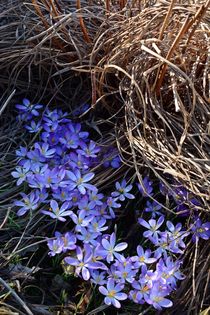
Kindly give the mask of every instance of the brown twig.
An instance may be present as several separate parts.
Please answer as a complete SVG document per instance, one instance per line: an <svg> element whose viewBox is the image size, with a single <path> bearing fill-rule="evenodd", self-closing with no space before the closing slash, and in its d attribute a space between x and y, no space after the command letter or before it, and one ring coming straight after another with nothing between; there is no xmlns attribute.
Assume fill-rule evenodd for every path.
<svg viewBox="0 0 210 315"><path fill-rule="evenodd" d="M82 16L80 14L79 19L80 26L84 37L84 38L87 43L91 43L90 36L89 38L88 32L86 27ZM81 4L80 0L77 0L77 9L80 10L81 8Z"/></svg>
<svg viewBox="0 0 210 315"><path fill-rule="evenodd" d="M27 314L30 315L34 315L27 305L26 304L17 294L4 280L0 277L0 283L8 290L18 303L22 307L23 307Z"/></svg>
<svg viewBox="0 0 210 315"><path fill-rule="evenodd" d="M188 30L191 24L191 21L189 16L188 16L182 26L173 43L170 49L167 54L166 59L169 60L176 49L180 41L186 33ZM160 69L160 75L154 88L156 91L157 95L159 95L161 86L167 69L167 64L165 64L162 67L161 71Z"/></svg>
<svg viewBox="0 0 210 315"><path fill-rule="evenodd" d="M163 35L166 28L169 22L170 17L174 6L176 0L171 0L170 7L169 5L168 11L162 25L159 36L159 38L158 36L159 40L162 40L163 39Z"/></svg>

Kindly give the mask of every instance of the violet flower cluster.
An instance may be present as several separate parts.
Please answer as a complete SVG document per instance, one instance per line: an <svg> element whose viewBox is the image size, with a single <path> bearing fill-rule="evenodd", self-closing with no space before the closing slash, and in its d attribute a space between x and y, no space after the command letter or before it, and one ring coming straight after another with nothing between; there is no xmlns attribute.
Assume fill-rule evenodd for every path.
<svg viewBox="0 0 210 315"><path fill-rule="evenodd" d="M177 282L185 277L180 271L182 263L181 257L186 247L185 241L191 232L194 240L201 238L205 240L210 238L210 222L204 223L198 217L187 231L180 222L174 223L167 219L166 214L160 203L152 198L155 193L154 183L147 176L143 178L142 185L137 183L138 191L135 195L131 192L135 190L132 184L124 179L115 183L115 188L109 194L99 191L94 181L97 174L93 171L100 163L104 169L108 167L119 168L121 161L117 154L113 154L114 150L103 153L100 146L90 139L89 133L83 130L81 124L70 120L67 114L59 110L51 111L47 109L40 116L40 110L44 107L39 104L33 104L25 98L22 103L16 106L19 111L18 119L24 123L26 130L30 133L38 133L39 140L30 147L21 147L17 150L18 164L12 175L16 180L17 185L25 184L29 192L20 194L20 199L15 201L14 205L18 208L17 215L21 216L29 212L38 211L50 220L67 224L69 231L63 233L56 231L54 237L46 239L50 257L63 253L65 264L73 267L75 276L80 277L96 286L103 297L105 304L120 308L122 301L129 300L140 305L147 304L158 310L173 306L169 296L177 287ZM118 241L116 231L111 230L113 220L122 212L123 203L136 198L141 198L145 206L137 221L142 228L144 237L140 241L135 253L129 254L129 244L123 241ZM187 191L178 186L171 197L179 209L186 208ZM161 184L159 194L166 194L165 187ZM194 206L198 205L198 201L194 197L193 202Z"/></svg>

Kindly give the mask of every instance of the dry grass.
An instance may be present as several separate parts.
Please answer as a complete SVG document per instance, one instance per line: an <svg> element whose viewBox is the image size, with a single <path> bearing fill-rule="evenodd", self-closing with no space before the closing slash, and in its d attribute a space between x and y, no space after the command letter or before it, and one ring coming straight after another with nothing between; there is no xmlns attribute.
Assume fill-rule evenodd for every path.
<svg viewBox="0 0 210 315"><path fill-rule="evenodd" d="M210 101L209 78L209 52L210 13L208 9L209 3L202 5L186 2L182 4L159 2L155 5L145 9L140 13L132 17L123 17L119 19L117 14L110 15L108 32L103 30L98 34L91 56L91 64L95 71L95 88L97 95L97 102L102 101L108 109L118 119L119 135L125 135L129 142L137 173L142 164L148 165L158 177L164 178L164 174L170 174L180 182L192 192L201 197L204 205L203 210L209 210L210 185L209 126L210 113L209 108ZM103 50L103 57L98 61L98 57ZM121 128L122 124L126 125L126 132Z"/></svg>
<svg viewBox="0 0 210 315"><path fill-rule="evenodd" d="M35 0L31 1L9 0L0 5L0 91L2 96L0 111L1 125L0 134L1 216L2 242L6 245L1 260L1 268L7 268L12 258L25 250L30 260L35 256L28 249L43 241L42 237L45 226L39 224L37 217L31 218L27 222L23 219L18 220L18 228L12 227L9 232L5 226L9 219L12 225L11 217L12 211L10 207L18 191L10 181L10 173L15 164L14 150L25 140L19 129L18 125L13 122L12 128L9 120L12 106L8 109L8 102L13 103L15 90L15 100L26 95L32 99L40 100L46 104L61 104L71 109L80 102L91 101L93 111L97 114L93 121L97 131L103 130L105 121L109 131L105 144L116 140L127 168L135 168L136 174L141 182L141 170L147 168L169 185L166 174L175 178L191 191L201 198L203 215L209 211L210 183L210 137L210 109L210 47L209 43L210 27L210 18L209 1L158 1L154 3L150 1L99 1ZM185 258L185 262L187 278L183 282L175 298L175 307L166 314L191 314L198 315L201 309L205 309L209 302L209 244L190 245ZM116 173L100 174L99 180L102 186L116 179ZM17 311L11 307L11 314ZM106 118L102 113L107 109Z"/></svg>

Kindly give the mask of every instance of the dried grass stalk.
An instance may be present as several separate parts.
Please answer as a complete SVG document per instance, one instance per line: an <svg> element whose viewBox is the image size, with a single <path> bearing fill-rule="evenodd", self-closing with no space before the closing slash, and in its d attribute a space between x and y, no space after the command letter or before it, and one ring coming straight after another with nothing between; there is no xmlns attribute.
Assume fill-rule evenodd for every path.
<svg viewBox="0 0 210 315"><path fill-rule="evenodd" d="M209 1L201 4L188 1L184 3L170 3L163 1L158 1L155 5L144 9L137 15L129 17L111 13L107 22L109 26L103 29L95 40L95 44L91 56L91 65L94 69L98 100L103 100L104 104L113 115L121 109L121 115L125 115L124 121L118 118L118 131L120 137L125 136L129 142L132 154L136 157L134 163L140 178L139 166L143 164L149 166L162 179L165 173L171 175L203 200L203 210L209 211L210 185L210 147L209 128L210 114L209 110L210 96L210 47L209 43L210 27L210 18ZM123 123L126 127L126 131L121 127ZM113 94L118 97L113 99ZM104 56L98 60L100 55Z"/></svg>

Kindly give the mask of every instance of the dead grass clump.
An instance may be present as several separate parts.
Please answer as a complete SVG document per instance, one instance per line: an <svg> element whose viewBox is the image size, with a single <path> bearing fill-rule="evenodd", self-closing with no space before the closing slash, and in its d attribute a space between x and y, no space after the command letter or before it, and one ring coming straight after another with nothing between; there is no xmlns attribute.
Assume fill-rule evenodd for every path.
<svg viewBox="0 0 210 315"><path fill-rule="evenodd" d="M86 78L81 74L72 71L73 67L87 64L87 57L91 47L91 43L96 33L101 22L101 17L104 16L105 6L101 7L95 3L93 5L85 3L80 4L80 1L53 1L35 0L31 1L11 0L0 4L0 88L6 97L10 94L14 87L18 93L30 95L32 90L33 99L45 101L49 96L57 101L68 104L75 101L79 104L79 91L83 88L83 99L87 99L88 89L88 84ZM86 88L83 87L83 82Z"/></svg>
<svg viewBox="0 0 210 315"><path fill-rule="evenodd" d="M210 18L209 1L203 4L189 1L182 3L159 1L154 5L146 8L137 15L133 16L125 16L119 20L118 14L111 14L108 20L109 29L98 33L91 56L90 63L94 68L94 85L97 102L102 101L108 109L118 120L118 130L119 136L125 135L129 142L133 160L140 179L139 167L143 164L151 168L158 177L163 178L163 174L170 174L192 192L200 196L203 201L205 210L209 208L210 187L209 124L210 115L209 108L210 99L209 80L210 48L209 44ZM99 54L103 54L102 58L96 62ZM122 126L126 126L126 130Z"/></svg>

